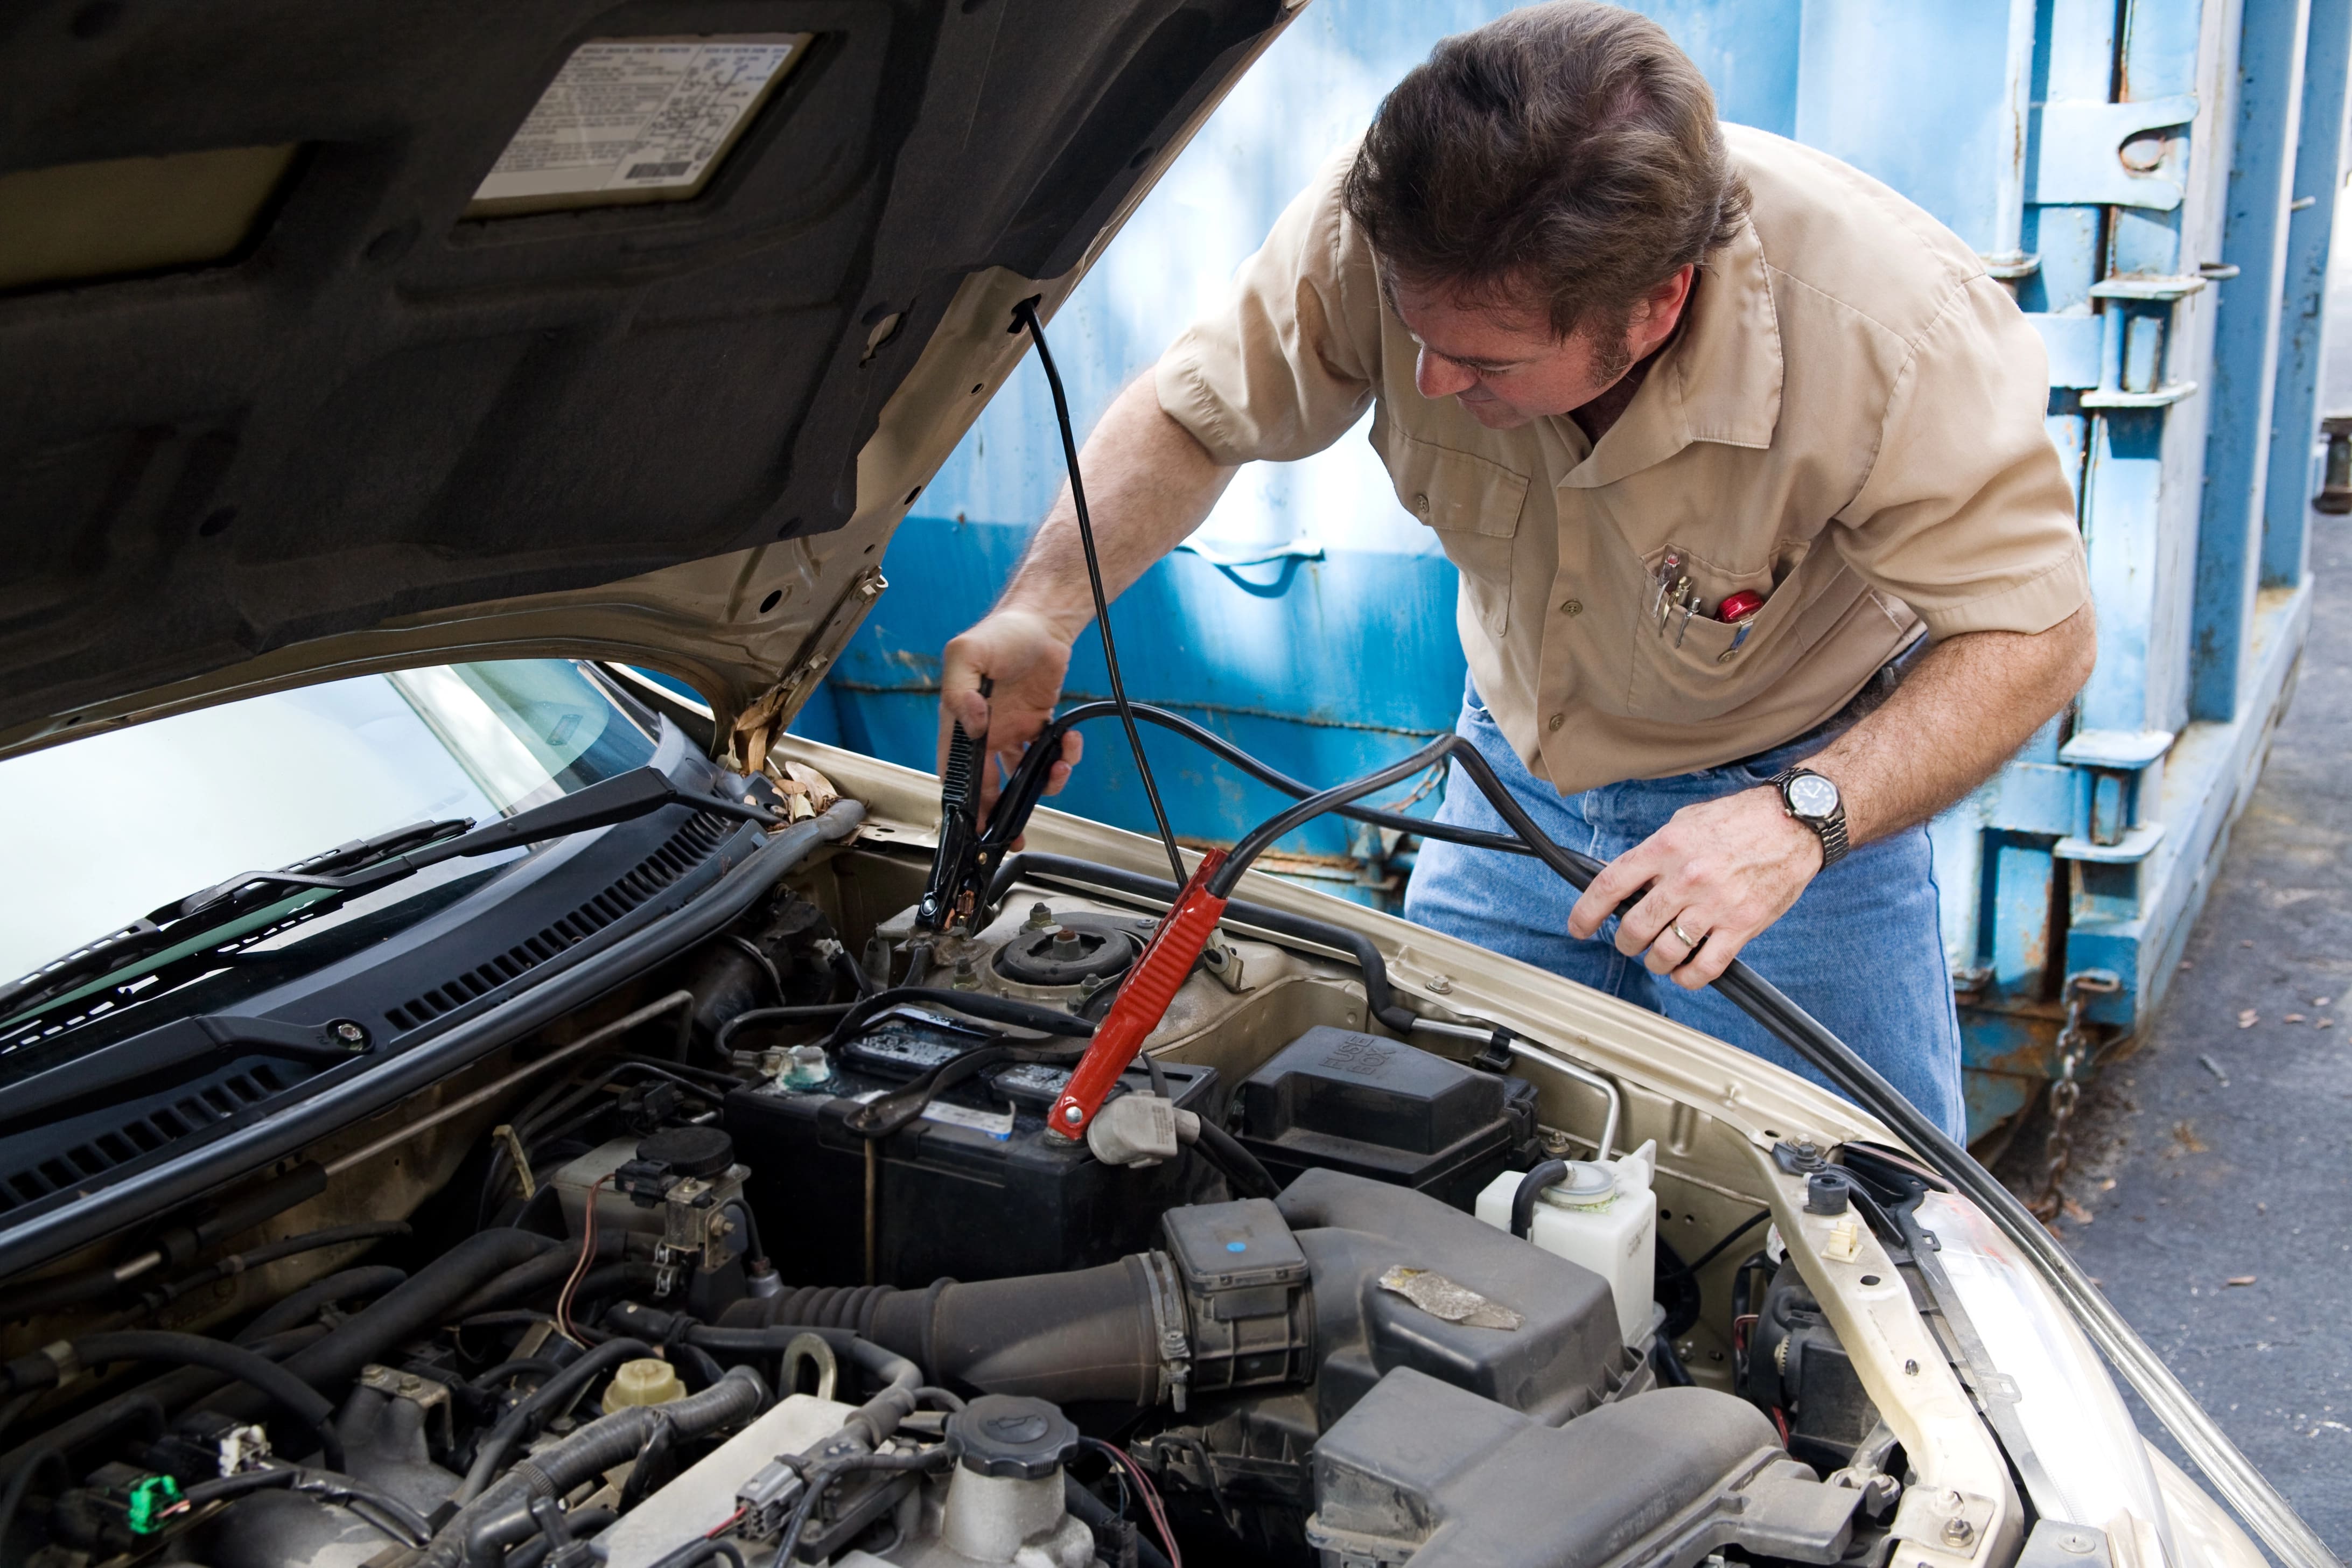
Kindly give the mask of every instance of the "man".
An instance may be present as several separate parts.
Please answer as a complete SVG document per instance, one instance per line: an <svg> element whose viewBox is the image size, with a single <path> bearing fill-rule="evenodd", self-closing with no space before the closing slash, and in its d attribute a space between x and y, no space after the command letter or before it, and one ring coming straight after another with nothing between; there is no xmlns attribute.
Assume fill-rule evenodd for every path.
<svg viewBox="0 0 2352 1568"><path fill-rule="evenodd" d="M1445 41L1391 93L1362 142L1328 163L1239 274L1230 306L1201 321L1108 411L1084 454L1108 587L1116 594L1199 525L1242 462L1296 459L1330 445L1372 406L1371 436L1403 501L1461 570L1458 624L1471 675L1459 725L1555 838L1612 862L1580 899L1531 859L1427 843L1408 889L1406 916L1638 1002L1789 1066L1805 1068L1707 986L1741 952L1957 1136L1963 1131L1957 1032L1925 820L1984 780L2082 686L2095 654L2086 574L2067 480L2043 428L2045 360L2037 338L1970 249L1915 205L1823 153L1717 121L1705 80L1656 25L1631 12L1561 0ZM992 614L947 647L941 710L1013 755L1048 716L1091 602L1066 491ZM1440 816L1483 828L1502 824L1457 771Z"/></svg>

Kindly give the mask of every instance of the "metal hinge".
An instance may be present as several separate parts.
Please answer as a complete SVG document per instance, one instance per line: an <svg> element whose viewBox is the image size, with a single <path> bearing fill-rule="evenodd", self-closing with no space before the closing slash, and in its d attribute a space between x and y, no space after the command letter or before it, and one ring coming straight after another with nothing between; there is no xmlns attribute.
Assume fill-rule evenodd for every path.
<svg viewBox="0 0 2352 1568"><path fill-rule="evenodd" d="M2198 98L2191 93L2153 100L2119 103L2056 99L2041 105L2040 152L2032 199L2037 205L2107 205L2169 211L2180 206L2184 195L2182 184L2159 172L2137 170L2123 160L2123 144L2146 132L2189 123L2198 112Z"/></svg>
<svg viewBox="0 0 2352 1568"><path fill-rule="evenodd" d="M861 570L776 683L745 708L731 725L732 757L745 774L762 771L771 744L790 716L832 666L870 607L888 585L878 567L869 565Z"/></svg>

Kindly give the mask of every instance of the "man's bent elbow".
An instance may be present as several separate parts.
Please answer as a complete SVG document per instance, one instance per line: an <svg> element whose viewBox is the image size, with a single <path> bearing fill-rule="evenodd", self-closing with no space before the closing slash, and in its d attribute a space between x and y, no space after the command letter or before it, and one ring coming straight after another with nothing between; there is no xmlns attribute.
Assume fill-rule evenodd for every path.
<svg viewBox="0 0 2352 1568"><path fill-rule="evenodd" d="M2098 652L2097 626L2095 608L2088 601L2064 621L2051 629L2053 636L2063 639L2058 671L2062 704L2074 697L2087 682L2095 667Z"/></svg>

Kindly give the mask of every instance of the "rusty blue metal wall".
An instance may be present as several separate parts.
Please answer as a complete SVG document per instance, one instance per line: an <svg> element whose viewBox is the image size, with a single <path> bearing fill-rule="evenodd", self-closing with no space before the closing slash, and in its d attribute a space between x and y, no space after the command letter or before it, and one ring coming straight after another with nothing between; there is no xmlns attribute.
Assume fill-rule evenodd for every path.
<svg viewBox="0 0 2352 1568"><path fill-rule="evenodd" d="M2322 291L2344 130L2347 7L2328 0L1649 0L1716 86L1725 116L1821 147L1892 184L1957 230L2011 283L2051 352L2050 430L2075 480L2101 617L2101 664L2079 704L1934 828L1948 947L1969 1041L1971 1121L1980 1131L2023 1107L2057 1068L2057 1023L2076 1000L2096 1044L2111 1050L2160 998L2214 860L2259 763L2309 611L2303 578ZM1198 540L1114 605L1133 694L1184 709L1298 776L1328 782L1391 758L1453 721L1463 669L1452 626L1453 571L1396 501L1370 450L1355 436L1317 459L1246 472ZM1442 37L1506 8L1462 1L1319 0L1264 58L1146 203L1052 326L1082 425L1208 303L1319 163L1365 125L1382 90ZM1033 365L994 401L900 531L885 564L893 584L800 727L918 766L930 760L939 647L984 610L1062 478L1049 403ZM1174 742L1152 742L1180 833L1228 840L1273 806L1271 795ZM1393 847L1325 822L1286 842L1292 869L1370 902L1387 902L1404 865ZM1065 804L1131 827L1148 825L1132 772L1106 731ZM1088 637L1071 688L1099 694L1105 682Z"/></svg>

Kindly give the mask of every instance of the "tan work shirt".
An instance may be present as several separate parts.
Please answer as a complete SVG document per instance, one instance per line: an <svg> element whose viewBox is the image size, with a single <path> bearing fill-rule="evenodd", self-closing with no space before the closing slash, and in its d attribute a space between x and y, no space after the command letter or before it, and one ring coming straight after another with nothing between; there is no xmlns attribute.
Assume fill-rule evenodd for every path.
<svg viewBox="0 0 2352 1568"><path fill-rule="evenodd" d="M1461 574L1457 625L1477 690L1527 765L1563 792L1717 766L1784 743L1836 713L1884 662L1919 634L2047 630L2089 601L2071 489L2044 426L2047 363L2040 340L1970 249L1914 204L1829 156L1766 133L1727 124L1729 151L1753 190L1753 221L1706 266L1680 330L1597 446L1566 416L1490 432L1450 398L1425 400L1414 387L1416 343L1381 298L1370 248L1339 199L1352 147L1329 163L1240 271L1231 306L1195 322L1159 363L1160 404L1222 463L1297 459L1330 446L1372 405L1370 436L1406 508L1431 529ZM1659 623L1658 573L1670 552L1697 590L1700 613ZM1708 614L1740 589L1767 595L1745 640Z"/></svg>

